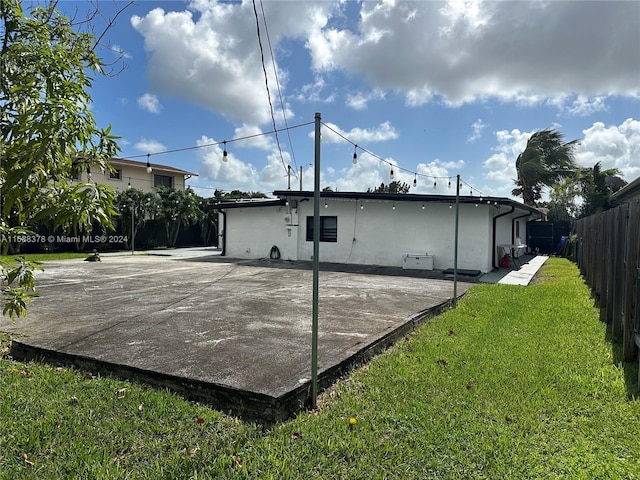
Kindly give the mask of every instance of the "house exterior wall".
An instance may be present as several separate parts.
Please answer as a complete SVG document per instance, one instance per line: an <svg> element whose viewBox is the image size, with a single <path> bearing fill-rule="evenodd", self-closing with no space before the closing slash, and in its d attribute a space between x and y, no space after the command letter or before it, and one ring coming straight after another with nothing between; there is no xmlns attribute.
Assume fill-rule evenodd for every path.
<svg viewBox="0 0 640 480"><path fill-rule="evenodd" d="M116 179L110 178L109 170L104 172L98 169L92 169L91 174L92 180L96 183L111 186L114 190L119 191L128 190L129 180L131 183L131 187L147 192L152 192L154 189L154 175L158 174L173 177L173 185L176 190L185 190L185 182L184 175L169 171L165 171L155 167L151 173L147 173L145 168L136 167L125 165L115 165L113 166L121 171L120 179ZM80 181L87 182L87 172L82 172Z"/></svg>
<svg viewBox="0 0 640 480"><path fill-rule="evenodd" d="M272 206L270 207L257 207L237 208L229 210L226 215L226 220L221 214L218 225L224 225L224 231L219 234L225 238L225 255L236 258L255 259L269 257L272 245L278 246L282 259L296 260L296 237L289 237L287 232L291 232L291 227L288 231L285 219L287 211L286 206Z"/></svg>
<svg viewBox="0 0 640 480"><path fill-rule="evenodd" d="M321 200L320 216L337 216L337 242L320 242L320 262L329 262L402 267L404 254L433 254L435 269L445 269L454 267L455 205L450 208L448 203L426 203L423 210L422 203L413 201L361 200L328 198ZM221 217L220 225L225 225L225 254L231 257L252 259L268 257L272 245L278 246L282 259L311 261L313 253L313 242L307 240L307 217L313 216L313 199L298 199L285 206L270 206L227 209L224 222ZM493 218L500 213L496 206L483 204L461 204L459 214L458 268L487 272L493 270ZM517 211L496 219L496 244L512 244L512 219L524 212ZM520 224L520 238L526 238L525 221Z"/></svg>

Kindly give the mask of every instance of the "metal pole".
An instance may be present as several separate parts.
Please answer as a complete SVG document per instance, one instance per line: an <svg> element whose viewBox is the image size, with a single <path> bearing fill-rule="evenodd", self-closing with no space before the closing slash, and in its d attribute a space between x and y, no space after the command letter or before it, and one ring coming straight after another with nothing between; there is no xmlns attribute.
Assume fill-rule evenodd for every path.
<svg viewBox="0 0 640 480"><path fill-rule="evenodd" d="M291 190L291 172L292 168L289 164L287 170L288 185L287 190Z"/></svg>
<svg viewBox="0 0 640 480"><path fill-rule="evenodd" d="M317 405L318 383L318 361L317 357L318 351L318 314L319 292L319 248L320 226L319 210L320 206L320 137L321 117L320 113L315 113L315 152L314 161L315 167L314 190L314 207L313 230L313 296L312 301L313 305L312 320L312 347L311 370L311 408L316 409Z"/></svg>
<svg viewBox="0 0 640 480"><path fill-rule="evenodd" d="M132 200L131 211L131 218L132 216L131 225L131 251L133 256L134 254L135 248L134 244L135 234L135 229L134 231L135 225L135 211L134 207L135 207L134 203Z"/></svg>
<svg viewBox="0 0 640 480"><path fill-rule="evenodd" d="M457 304L457 285L458 263L458 250L459 228L459 208L460 200L459 196L460 190L460 176L459 173L456 177L456 195L455 218L455 227L454 250L454 278L453 301L454 308Z"/></svg>

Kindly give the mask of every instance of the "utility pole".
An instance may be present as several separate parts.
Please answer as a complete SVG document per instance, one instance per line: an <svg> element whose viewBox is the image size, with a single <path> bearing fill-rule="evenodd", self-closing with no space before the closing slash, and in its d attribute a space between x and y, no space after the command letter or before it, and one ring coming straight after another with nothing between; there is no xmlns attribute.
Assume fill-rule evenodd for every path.
<svg viewBox="0 0 640 480"><path fill-rule="evenodd" d="M320 113L315 113L315 154L314 159L315 167L314 190L314 207L313 230L313 296L312 301L313 305L312 320L312 337L311 380L311 408L315 410L317 406L318 384L318 361L317 357L318 349L318 314L319 292L319 251L320 221L319 217L320 201L320 145L321 117Z"/></svg>

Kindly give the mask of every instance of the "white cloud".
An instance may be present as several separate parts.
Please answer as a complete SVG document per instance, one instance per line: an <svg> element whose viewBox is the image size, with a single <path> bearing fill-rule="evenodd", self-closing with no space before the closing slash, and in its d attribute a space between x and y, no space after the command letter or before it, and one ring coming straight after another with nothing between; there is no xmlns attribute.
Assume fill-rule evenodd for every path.
<svg viewBox="0 0 640 480"><path fill-rule="evenodd" d="M362 77L375 88L396 90L405 93L407 105L421 105L436 96L453 105L491 97L522 103L536 103L548 98L578 94L580 99L569 109L580 115L587 103L590 109L603 107L600 98L612 94L637 96L640 91L638 45L640 41L638 2L487 2L479 1L449 1L444 7L435 2L361 2L361 21L352 29L340 29L331 25L314 33L307 43L317 71L342 70ZM567 25L571 25L571 35L567 35Z"/></svg>
<svg viewBox="0 0 640 480"><path fill-rule="evenodd" d="M327 103L333 103L335 100L335 94L331 93L327 94L322 94L327 85L325 79L320 75L316 75L313 83L303 85L300 89L300 92L294 96L297 101L304 102Z"/></svg>
<svg viewBox="0 0 640 480"><path fill-rule="evenodd" d="M238 154L239 150L231 148L233 144L227 144L227 162L223 161L223 144L203 135L197 142L197 146L209 145L199 150L199 156L202 164L199 172L202 178L214 182L219 189L226 190L232 190L236 189L254 192L258 191L268 194L275 190L285 189L287 185L287 171L285 165L289 164L291 160L288 152L282 151L282 159L276 145L272 144L272 150L266 156L267 163L261 170L257 169L254 164L241 158ZM295 182L294 174L291 181Z"/></svg>
<svg viewBox="0 0 640 480"><path fill-rule="evenodd" d="M482 131L485 127L486 126L481 119L479 119L473 123L471 127L472 127L472 134L467 138L467 142L469 143L473 142L481 137L481 133Z"/></svg>
<svg viewBox="0 0 640 480"><path fill-rule="evenodd" d="M493 194L509 197L511 196L511 191L515 186L514 181L517 177L517 173L515 167L515 163L518 156L524 149L529 138L533 132L520 132L517 128L510 131L504 130L495 132L496 139L499 144L491 149L496 152L483 162L483 166L486 171L485 178L496 186Z"/></svg>
<svg viewBox="0 0 640 480"><path fill-rule="evenodd" d="M134 148L145 153L149 153L151 154L163 152L169 149L164 145L156 140L143 138L135 144Z"/></svg>
<svg viewBox="0 0 640 480"><path fill-rule="evenodd" d="M358 92L351 94L347 94L346 102L345 102L347 106L355 110L363 110L367 108L368 104L371 100L379 100L384 99L385 95L383 91L379 90L375 90L366 93L362 92Z"/></svg>
<svg viewBox="0 0 640 480"><path fill-rule="evenodd" d="M168 12L158 7L142 17L136 15L131 18L131 24L144 38L145 50L149 53L148 76L155 91L172 95L220 113L230 119L258 125L268 122L271 117L256 30L256 23L251 2L232 3L198 0L190 3L189 10ZM329 13L335 6L328 2L265 2L264 9L269 26L269 36L275 52L280 40L286 37L303 38L320 30L326 23ZM274 109L278 104L274 67L267 52L265 64ZM287 74L276 66L281 88L286 89ZM267 48L266 38L262 29L263 48ZM276 120L283 117L276 113Z"/></svg>
<svg viewBox="0 0 640 480"><path fill-rule="evenodd" d="M146 93L136 100L138 104L142 109L155 114L159 114L162 107L156 95L148 93Z"/></svg>
<svg viewBox="0 0 640 480"><path fill-rule="evenodd" d="M399 135L391 123L387 121L380 124L377 128L371 129L355 127L349 131L344 131L338 126L330 122L326 122L327 127L323 125L321 132L323 142L330 143L336 143L345 142L344 137L355 143L371 143L397 139ZM315 134L311 133L308 135L312 138Z"/></svg>
<svg viewBox="0 0 640 480"><path fill-rule="evenodd" d="M576 162L583 167L593 167L597 162L601 162L601 169L616 168L620 170L627 181L631 181L640 175L640 121L630 118L619 125L606 126L601 122L596 122L590 127L583 131L584 137L576 150Z"/></svg>
<svg viewBox="0 0 640 480"><path fill-rule="evenodd" d="M247 138L229 145L229 147L233 146L242 147L251 147L258 148L262 150L270 151L275 148L275 141L271 135L265 135L259 126L244 124L240 127L236 128L234 134L234 138Z"/></svg>
<svg viewBox="0 0 640 480"><path fill-rule="evenodd" d="M115 44L111 45L110 50L125 59L132 59L132 55L121 47L118 45Z"/></svg>

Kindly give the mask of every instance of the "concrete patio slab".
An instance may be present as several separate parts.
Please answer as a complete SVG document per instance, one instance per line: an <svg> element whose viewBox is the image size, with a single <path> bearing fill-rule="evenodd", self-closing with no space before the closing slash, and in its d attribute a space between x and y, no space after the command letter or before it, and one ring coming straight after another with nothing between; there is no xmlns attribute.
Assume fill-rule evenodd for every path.
<svg viewBox="0 0 640 480"><path fill-rule="evenodd" d="M11 325L4 319L0 329L20 336L12 342L12 356L23 359L44 358L54 362L72 363L87 369L148 382L175 390L191 398L210 403L220 410L265 422L285 418L304 408L309 398L311 368L312 274L309 263L267 260L239 261L201 253L196 256L112 256L95 263L72 260L45 263L45 271L37 275L39 295L26 317ZM354 365L365 361L411 330L420 321L448 307L454 289L451 281L428 278L434 272L414 272L408 277L401 270L376 267L322 265L320 275L318 371L320 388L326 387ZM458 295L462 295L472 284L458 281Z"/></svg>

